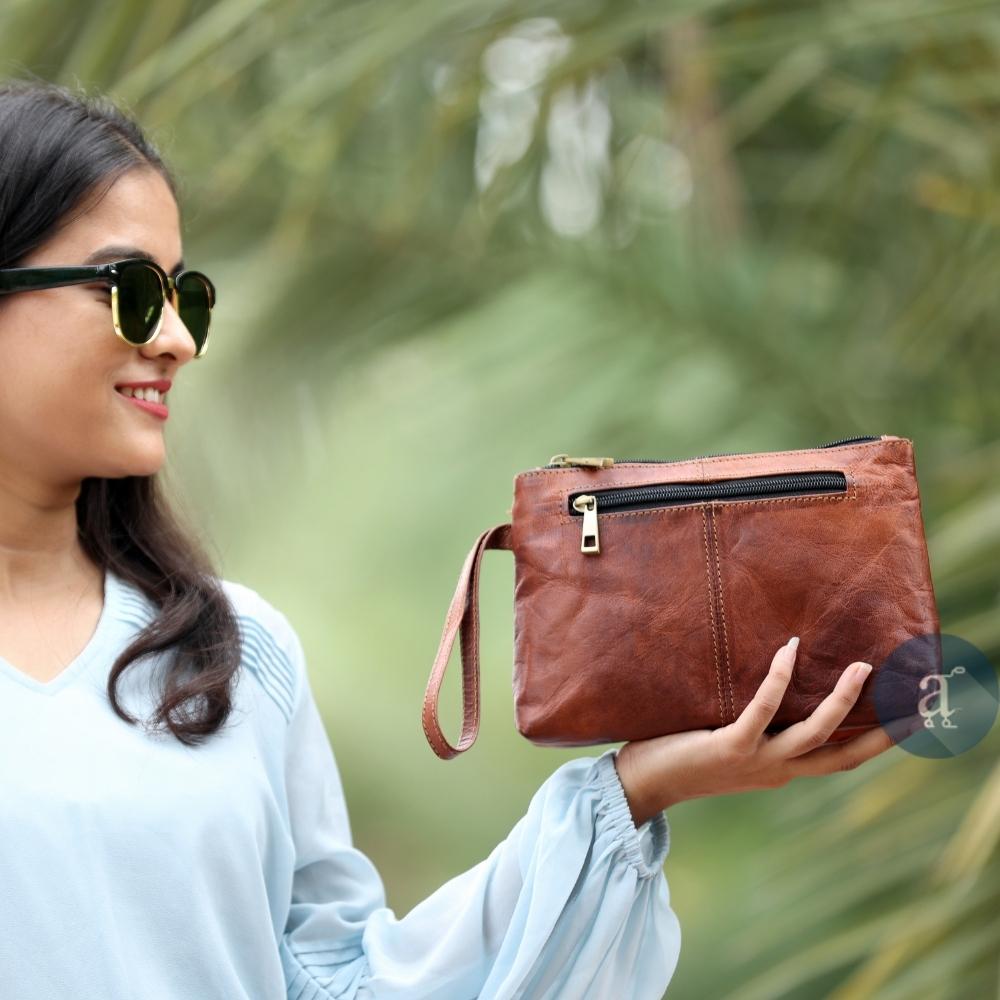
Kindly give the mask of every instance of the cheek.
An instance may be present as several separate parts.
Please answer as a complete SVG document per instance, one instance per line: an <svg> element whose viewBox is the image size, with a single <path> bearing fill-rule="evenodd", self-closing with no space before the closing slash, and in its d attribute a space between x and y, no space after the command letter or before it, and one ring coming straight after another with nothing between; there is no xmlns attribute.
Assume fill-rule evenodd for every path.
<svg viewBox="0 0 1000 1000"><path fill-rule="evenodd" d="M115 355L115 344L121 344L114 335L110 308L100 300L100 293L95 290L67 288L49 290L16 296L9 309L0 313L0 343L5 354L15 352L26 364L37 365L41 370L40 380L44 385L46 368L75 366L79 360L91 356L97 362L99 353L110 359Z"/></svg>
<svg viewBox="0 0 1000 1000"><path fill-rule="evenodd" d="M21 452L53 454L98 438L128 416L114 392L113 385L118 375L127 369L132 349L114 336L108 308L103 305L96 290L80 291L77 297L59 297L38 292L29 305L27 294L8 304L13 307L0 311L0 364L5 375L0 380L0 426L7 442ZM12 450L0 445L5 454Z"/></svg>

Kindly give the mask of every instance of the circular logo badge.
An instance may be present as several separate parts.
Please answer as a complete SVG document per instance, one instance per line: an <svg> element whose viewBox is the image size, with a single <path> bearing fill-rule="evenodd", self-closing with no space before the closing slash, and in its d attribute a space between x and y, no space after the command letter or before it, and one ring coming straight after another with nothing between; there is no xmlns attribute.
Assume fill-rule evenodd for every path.
<svg viewBox="0 0 1000 1000"><path fill-rule="evenodd" d="M879 667L875 675L872 697L879 721L897 745L918 756L936 758L956 756L977 744L991 728L997 716L1000 697L997 672L982 651L969 642L955 635L934 632L914 637L899 645Z"/></svg>

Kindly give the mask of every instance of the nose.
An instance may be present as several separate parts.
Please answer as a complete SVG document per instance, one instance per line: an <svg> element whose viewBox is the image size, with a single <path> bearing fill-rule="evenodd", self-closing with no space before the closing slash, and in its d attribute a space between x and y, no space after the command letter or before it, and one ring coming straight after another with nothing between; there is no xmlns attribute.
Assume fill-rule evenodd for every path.
<svg viewBox="0 0 1000 1000"><path fill-rule="evenodd" d="M173 358L180 366L193 358L197 349L194 339L180 318L175 308L168 299L164 304L164 311L160 331L152 342L139 348L140 352L147 358L154 359L165 355Z"/></svg>

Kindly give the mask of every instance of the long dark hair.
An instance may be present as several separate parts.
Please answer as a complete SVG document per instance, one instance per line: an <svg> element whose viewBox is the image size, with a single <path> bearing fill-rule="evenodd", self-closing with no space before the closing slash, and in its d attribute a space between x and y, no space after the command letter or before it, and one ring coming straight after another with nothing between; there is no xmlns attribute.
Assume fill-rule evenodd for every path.
<svg viewBox="0 0 1000 1000"><path fill-rule="evenodd" d="M131 725L139 720L122 707L117 696L118 680L125 669L142 655L169 649L177 650L163 681L162 698L150 722L167 728L180 742L195 746L222 727L231 712L233 680L240 666L240 634L237 618L206 551L194 533L171 508L162 482L155 475L84 479L75 505L81 544L95 563L135 585L153 601L159 612L117 658L109 673L108 694L113 711ZM156 148L137 123L104 95L93 96L42 80L28 79L0 83L0 267L13 267L74 217L72 213L102 194L125 172L136 168L157 169L177 198L177 185Z"/></svg>

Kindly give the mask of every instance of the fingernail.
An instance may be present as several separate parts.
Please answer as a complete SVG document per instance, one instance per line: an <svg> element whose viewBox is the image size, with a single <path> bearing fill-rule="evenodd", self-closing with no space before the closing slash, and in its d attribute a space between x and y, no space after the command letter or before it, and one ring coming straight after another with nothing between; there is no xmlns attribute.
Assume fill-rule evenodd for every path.
<svg viewBox="0 0 1000 1000"><path fill-rule="evenodd" d="M872 668L871 664L865 663L860 663L855 666L854 675L856 679L863 679L871 672Z"/></svg>
<svg viewBox="0 0 1000 1000"><path fill-rule="evenodd" d="M788 647L794 650L796 649L799 643L799 637L794 635L786 644Z"/></svg>

